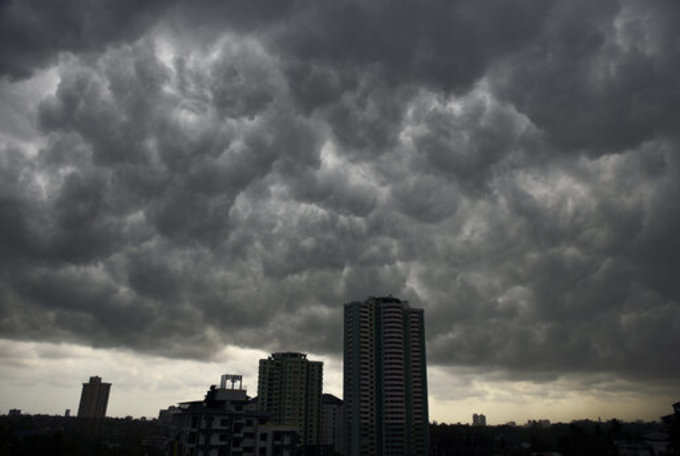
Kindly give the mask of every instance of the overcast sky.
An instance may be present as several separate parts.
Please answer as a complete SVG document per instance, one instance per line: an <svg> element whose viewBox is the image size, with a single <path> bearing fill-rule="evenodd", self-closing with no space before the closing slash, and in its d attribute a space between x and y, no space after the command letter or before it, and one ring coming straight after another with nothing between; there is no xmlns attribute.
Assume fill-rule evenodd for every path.
<svg viewBox="0 0 680 456"><path fill-rule="evenodd" d="M425 309L431 420L469 422L473 412L485 413L490 423L541 418L565 421L583 417L659 419L680 396L680 3L676 0L424 0L369 0L69 1L0 0L0 414L15 406L33 414L77 410L81 382L96 374L113 383L109 415L156 416L158 409L179 401L199 399L221 373L243 373L251 395L257 390L257 359L273 351L303 351L325 362L325 390L341 396L342 308L347 301L391 293Z"/></svg>

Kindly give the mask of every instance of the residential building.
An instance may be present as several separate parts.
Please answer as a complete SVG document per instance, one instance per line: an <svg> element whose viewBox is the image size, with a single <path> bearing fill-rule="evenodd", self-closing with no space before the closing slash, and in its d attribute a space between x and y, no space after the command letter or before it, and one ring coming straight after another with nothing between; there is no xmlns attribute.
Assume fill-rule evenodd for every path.
<svg viewBox="0 0 680 456"><path fill-rule="evenodd" d="M77 418L105 418L111 386L111 383L103 383L100 377L96 376L90 378L88 383L83 383Z"/></svg>
<svg viewBox="0 0 680 456"><path fill-rule="evenodd" d="M306 354L293 352L272 353L267 359L259 360L258 391L258 409L271 415L272 423L291 426L299 430L302 445L306 447L314 447L319 445L320 429L320 417L322 386L322 362L308 360Z"/></svg>
<svg viewBox="0 0 680 456"><path fill-rule="evenodd" d="M330 452L335 452L335 454L342 454L343 450L343 440L342 436L343 426L343 401L332 394L322 394L321 415L320 444Z"/></svg>
<svg viewBox="0 0 680 456"><path fill-rule="evenodd" d="M389 297L371 297L364 301L347 303L344 308L344 363L343 406L345 451L345 456L382 456L427 455L429 446L427 383L423 310L410 307L407 301Z"/></svg>
<svg viewBox="0 0 680 456"><path fill-rule="evenodd" d="M297 430L291 426L270 424L268 413L257 410L257 404L247 396L247 391L240 386L236 388L234 384L228 385L223 381L220 388L211 386L203 401L184 402L160 412L165 424L169 426L176 437L174 445L177 456L291 456L297 453L299 439Z"/></svg>
<svg viewBox="0 0 680 456"><path fill-rule="evenodd" d="M158 423L162 425L171 425L173 422L174 418L173 418L175 414L182 413L182 408L175 406L171 406L166 409L160 409L158 417Z"/></svg>

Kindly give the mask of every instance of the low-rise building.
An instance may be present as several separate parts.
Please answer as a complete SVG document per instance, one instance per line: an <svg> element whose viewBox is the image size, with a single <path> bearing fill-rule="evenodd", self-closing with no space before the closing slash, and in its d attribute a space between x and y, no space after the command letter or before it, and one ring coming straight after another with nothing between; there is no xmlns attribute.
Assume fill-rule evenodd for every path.
<svg viewBox="0 0 680 456"><path fill-rule="evenodd" d="M159 424L166 425L171 425L173 422L173 416L178 413L181 413L182 410L176 406L171 406L166 409L162 409L159 411L158 420Z"/></svg>
<svg viewBox="0 0 680 456"><path fill-rule="evenodd" d="M342 454L343 448L343 400L331 394L323 394L321 404L320 445L326 449L329 454Z"/></svg>
<svg viewBox="0 0 680 456"><path fill-rule="evenodd" d="M537 420L528 420L526 426L529 427L548 428L552 425L551 424L550 420L546 419L541 419Z"/></svg>
<svg viewBox="0 0 680 456"><path fill-rule="evenodd" d="M472 424L474 426L486 426L486 418L484 414L478 414L474 413L473 415Z"/></svg>
<svg viewBox="0 0 680 456"><path fill-rule="evenodd" d="M299 437L295 429L289 426L269 424L270 418L268 413L257 410L257 403L248 397L245 389L236 388L232 382L231 389L223 382L220 388L212 385L202 401L185 402L178 404L177 408L161 411L161 415L174 435L175 447L179 456L292 456L298 447Z"/></svg>

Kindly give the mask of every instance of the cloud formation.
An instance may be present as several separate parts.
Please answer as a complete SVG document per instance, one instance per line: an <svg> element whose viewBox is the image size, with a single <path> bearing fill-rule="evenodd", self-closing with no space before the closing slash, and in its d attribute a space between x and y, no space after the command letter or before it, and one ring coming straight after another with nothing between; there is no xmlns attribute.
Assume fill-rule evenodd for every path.
<svg viewBox="0 0 680 456"><path fill-rule="evenodd" d="M142 9L127 1L108 8L73 1L55 11L35 2L0 2L0 92L10 103L1 108L0 161L0 337L121 348L169 357L210 359L226 344L264 350L299 350L340 356L342 303L367 296L392 293L426 309L430 363L441 367L464 366L525 380L606 374L651 385L674 383L680 378L680 289L675 278L680 248L680 167L676 121L680 95L676 22L680 8L674 1L530 2L371 2L348 0L322 6L317 2L147 2Z"/></svg>

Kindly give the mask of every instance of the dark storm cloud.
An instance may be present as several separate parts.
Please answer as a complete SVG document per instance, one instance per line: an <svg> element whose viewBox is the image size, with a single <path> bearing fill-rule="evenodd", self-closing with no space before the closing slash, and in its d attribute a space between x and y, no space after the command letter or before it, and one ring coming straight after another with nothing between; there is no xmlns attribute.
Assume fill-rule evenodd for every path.
<svg viewBox="0 0 680 456"><path fill-rule="evenodd" d="M511 160L518 151L533 153L538 140L535 129L509 105L500 104L490 99L487 94L473 92L454 106L449 106L445 101L437 98L424 100L412 111L409 126L412 132L411 136L416 154L411 166L427 173L437 175L449 181L456 182L468 191L476 192L484 189L486 183L491 180L497 167L505 160Z"/></svg>
<svg viewBox="0 0 680 456"><path fill-rule="evenodd" d="M668 186L677 187L678 169L674 154L666 155L667 169L652 181L640 163L638 154L630 153L616 159L615 165L606 160L559 177L546 170L536 174L545 181L532 184L550 188L552 179L563 179L573 190L563 195L546 193L542 198L527 193L526 189L502 187L502 194L515 206L508 219L503 213L496 215L503 223L490 227L484 243L491 243L489 256L461 266L444 262L440 271L433 267L425 277L433 289L437 284L440 301L450 301L450 306L442 306L431 320L431 329L441 333L432 344L434 358L473 364L481 363L532 371L584 371L611 370L639 376L656 375L677 377L677 358L672 348L677 341L675 334L680 323L678 304L680 290L666 279L677 266L674 259L649 242L649 234L657 223L677 228L677 208L658 211L652 201L669 198ZM672 249L676 242L675 236L665 230L664 245ZM601 182L602 167L610 167L612 181ZM442 279L445 274L458 275L458 280L448 286ZM650 145L652 155L667 146ZM645 257L656 258L653 265L645 261Z"/></svg>
<svg viewBox="0 0 680 456"><path fill-rule="evenodd" d="M637 2L606 1L595 4L591 2L572 2L560 5L547 20L540 38L534 45L521 49L491 74L496 88L503 98L510 100L540 128L544 130L554 144L568 151L574 150L597 154L633 147L659 134L675 134L680 82L672 75L677 72L680 58L677 42L677 30L671 18L679 16L678 3L665 1L643 6Z"/></svg>
<svg viewBox="0 0 680 456"><path fill-rule="evenodd" d="M465 89L483 74L489 60L531 40L540 28L544 14L549 10L551 2L515 2L511 5L506 2L488 2L482 7L471 1L442 2L430 1L375 2L345 1L327 7L314 3L296 14L296 19L308 26L277 29L276 38L281 39L281 48L305 60L327 62L333 65L357 65L367 67L377 64L386 80L397 85L410 80L431 85L438 89Z"/></svg>
<svg viewBox="0 0 680 456"><path fill-rule="evenodd" d="M679 11L675 3L595 2L356 2L232 2L149 6L129 21L127 3L89 13L66 6L53 17L33 4L3 3L3 21L17 32L14 42L2 44L4 74L17 79L56 61L57 87L36 96L30 108L39 135L32 145L12 142L13 124L3 127L0 178L0 335L7 337L123 347L177 357L209 357L226 343L266 349L289 349L339 354L342 302L391 292L426 308L430 361L440 365L463 365L541 381L569 373L588 375L601 372L666 381L677 379L680 289L675 278L680 227L678 142L673 123L677 117L677 37L672 24ZM22 39L42 23L47 33L26 42Z"/></svg>
<svg viewBox="0 0 680 456"><path fill-rule="evenodd" d="M4 0L0 3L0 76L8 76L12 78L24 78L30 76L36 68L52 63L57 53L61 51L80 52L98 52L110 44L134 39L147 31L164 8L163 1L153 1L141 3L134 1L121 1L102 4L73 0L63 1L58 3L35 0L28 1Z"/></svg>

